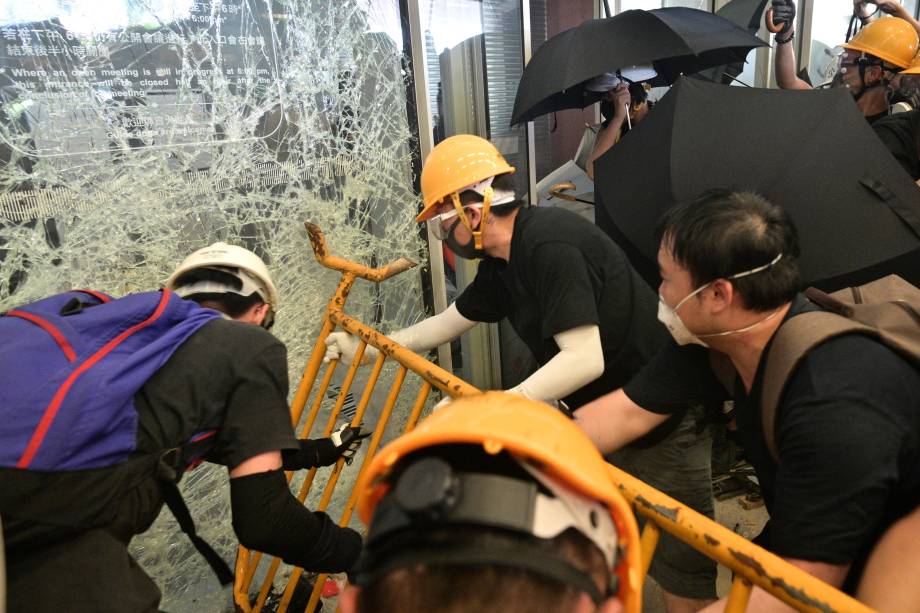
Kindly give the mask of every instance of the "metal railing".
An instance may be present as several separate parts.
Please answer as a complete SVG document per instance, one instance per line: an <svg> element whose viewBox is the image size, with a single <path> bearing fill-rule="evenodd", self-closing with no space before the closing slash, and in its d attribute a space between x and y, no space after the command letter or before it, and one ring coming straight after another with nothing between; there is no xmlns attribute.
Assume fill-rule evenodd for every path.
<svg viewBox="0 0 920 613"><path fill-rule="evenodd" d="M309 398L313 398L300 437L309 436L338 363L332 360L314 390L325 352L325 338L338 326L359 339L358 347L324 427L322 437L331 434L368 345L377 349L379 354L372 367L351 424L361 424L386 360L391 359L399 365L369 442L355 484L370 464L390 423L393 411L408 373L416 374L423 382L405 422L401 426L403 432L412 431L418 420L433 387L453 398L478 393L478 389L344 313L344 308L349 292L357 278L379 283L416 265L410 260L400 259L380 268L371 268L331 255L320 228L308 222L307 230L317 260L324 266L341 273L339 284L328 304L324 321L292 403L291 414L295 426L299 423ZM730 568L735 573L726 610L730 613L745 610L754 585L759 586L799 611L870 613L868 607L675 500L613 466L609 466L610 477L636 512L648 519L641 535L641 576L644 580L662 529L714 560ZM281 562L277 559L263 560L262 553L250 551L241 546L237 558L233 593L236 605L245 612L263 610ZM327 510L345 463L341 458L334 466L325 484L317 510ZM287 612L303 570L296 568L291 574L277 608L278 613ZM354 488L350 493L339 521L341 526L348 525L360 493ZM316 576L306 611L313 611L320 598L326 574ZM296 495L304 503L317 474L314 468L309 470ZM258 568L267 561L268 567L257 592L251 595Z"/></svg>

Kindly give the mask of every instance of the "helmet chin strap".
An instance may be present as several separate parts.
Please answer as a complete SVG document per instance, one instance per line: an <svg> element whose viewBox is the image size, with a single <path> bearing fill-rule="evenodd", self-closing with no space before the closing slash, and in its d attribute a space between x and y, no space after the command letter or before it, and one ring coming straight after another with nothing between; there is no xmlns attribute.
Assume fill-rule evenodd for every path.
<svg viewBox="0 0 920 613"><path fill-rule="evenodd" d="M886 104L893 93L890 87L890 81L884 77L886 72L884 66L876 64L881 69L881 75L876 83L871 85L867 85L865 79L865 73L867 68L874 66L861 63L858 65L861 87L861 91L854 97L854 101L859 101L862 96L869 91L878 88L884 88L886 95Z"/></svg>
<svg viewBox="0 0 920 613"><path fill-rule="evenodd" d="M482 250L482 232L489 214L493 195L493 190L491 186L484 189L483 198L482 218L479 225L480 230L474 230L463 208L458 192L452 192L451 197L454 206L458 213L458 217L473 237L474 243L474 247L478 250Z"/></svg>

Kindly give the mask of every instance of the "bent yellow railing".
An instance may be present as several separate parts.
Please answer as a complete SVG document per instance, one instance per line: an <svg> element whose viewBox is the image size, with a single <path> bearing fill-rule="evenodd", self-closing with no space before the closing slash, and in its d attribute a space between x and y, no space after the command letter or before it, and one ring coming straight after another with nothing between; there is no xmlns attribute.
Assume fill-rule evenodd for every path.
<svg viewBox="0 0 920 613"><path fill-rule="evenodd" d="M358 404L352 425L361 423L386 360L392 358L399 366L370 439L355 482L370 464L388 426L406 377L410 372L424 380L401 431L407 432L415 427L433 387L454 398L476 393L478 389L344 313L343 309L350 290L357 278L379 283L416 265L404 258L374 269L331 255L321 230L308 222L307 230L317 260L324 266L341 273L339 284L328 304L322 328L316 340L291 406L291 416L296 428L312 392L313 400L299 436L309 436L337 366L337 361L330 362L317 388L313 391L325 354L325 339L337 325L360 340L353 362L345 375L337 397L323 428L322 437L331 435L368 344L379 351ZM609 466L611 478L636 511L648 519L641 536L642 578L646 574L662 529L735 572L726 612L745 611L753 586L759 586L799 611L869 613L871 609L821 581L615 467ZM233 592L236 605L244 612L263 610L281 562L276 559L267 562L259 553L239 547ZM316 510L327 510L345 463L341 458L333 467ZM298 567L291 574L277 608L278 613L288 611L302 572ZM320 574L315 579L310 599L304 610L314 611L327 575ZM348 525L357 502L357 489L349 493L339 524ZM317 469L310 469L296 496L304 503L314 481ZM257 592L252 591L257 569L266 562L267 568Z"/></svg>

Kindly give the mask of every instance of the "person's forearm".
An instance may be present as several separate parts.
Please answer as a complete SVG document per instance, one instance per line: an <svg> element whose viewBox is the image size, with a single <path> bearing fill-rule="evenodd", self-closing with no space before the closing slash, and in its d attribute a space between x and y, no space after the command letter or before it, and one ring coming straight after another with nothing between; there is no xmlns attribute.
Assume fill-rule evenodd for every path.
<svg viewBox="0 0 920 613"><path fill-rule="evenodd" d="M561 350L553 358L520 384L508 391L522 394L530 398L543 401L556 401L565 397L601 376L604 371L604 358L598 325L591 325L574 328L553 336Z"/></svg>
<svg viewBox="0 0 920 613"><path fill-rule="evenodd" d="M786 613L793 612L796 610L762 589L755 586L752 591L750 599L747 606L747 610L759 613ZM723 613L727 605L727 598L721 598L700 611L700 613Z"/></svg>
<svg viewBox="0 0 920 613"><path fill-rule="evenodd" d="M276 470L230 479L230 491L233 528L241 544L249 548L280 557L286 562L310 571L327 572L339 572L351 569L357 560L361 549L361 538L354 530L337 526L325 513L309 511L291 494L282 470Z"/></svg>
<svg viewBox="0 0 920 613"><path fill-rule="evenodd" d="M630 400L622 389L600 397L575 411L575 421L604 455L619 449L650 431L668 418L668 415L653 413L642 408Z"/></svg>
<svg viewBox="0 0 920 613"><path fill-rule="evenodd" d="M784 44L775 43L775 65L776 81L778 86L783 89L811 89L811 87L804 81L796 76L796 63L792 41Z"/></svg>
<svg viewBox="0 0 920 613"><path fill-rule="evenodd" d="M849 565L836 565L827 563L788 558L782 558L787 562L835 588L839 588L843 583L849 569ZM787 613L796 610L761 588L754 586L747 606L747 610L759 613ZM727 603L727 598L723 598L703 609L701 613L721 613L725 610Z"/></svg>
<svg viewBox="0 0 920 613"><path fill-rule="evenodd" d="M388 335L391 339L415 352L426 351L452 340L473 327L477 322L468 319L459 313L454 302L447 309L414 325L392 333Z"/></svg>

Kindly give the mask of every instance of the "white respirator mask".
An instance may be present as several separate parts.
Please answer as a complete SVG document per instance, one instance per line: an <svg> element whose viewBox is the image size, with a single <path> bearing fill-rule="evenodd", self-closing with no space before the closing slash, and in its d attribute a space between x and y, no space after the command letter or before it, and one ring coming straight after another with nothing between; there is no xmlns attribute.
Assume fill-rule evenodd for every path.
<svg viewBox="0 0 920 613"><path fill-rule="evenodd" d="M714 333L696 335L688 329L677 313L678 309L692 297L703 290L715 281L711 281L696 289L680 301L673 309L667 305L659 293L658 314L658 319L668 330L678 345L696 344L705 347L709 347L701 338L725 336L749 331L774 317L780 311L777 310L751 325L738 329ZM767 270L779 262L782 257L782 252L768 264L732 275L724 278L728 280L737 279Z"/></svg>

